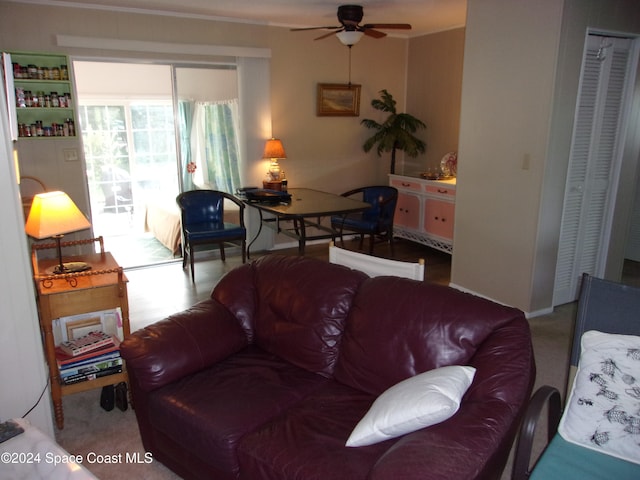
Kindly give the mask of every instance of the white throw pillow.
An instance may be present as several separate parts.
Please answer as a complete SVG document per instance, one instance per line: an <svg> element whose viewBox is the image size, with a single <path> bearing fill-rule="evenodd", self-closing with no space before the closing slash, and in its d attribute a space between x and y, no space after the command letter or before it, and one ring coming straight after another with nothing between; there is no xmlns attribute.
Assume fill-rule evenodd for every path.
<svg viewBox="0 0 640 480"><path fill-rule="evenodd" d="M640 336L610 334L594 331L589 331L584 333L581 339L581 354L575 379L558 431L565 440L621 459L640 464Z"/></svg>
<svg viewBox="0 0 640 480"><path fill-rule="evenodd" d="M354 447L370 445L389 439L394 438L443 421L451 417L458 411L461 399L473 381L476 369L468 366L446 366L419 374L405 380L391 387L380 395L354 429L346 443L347 447Z"/></svg>

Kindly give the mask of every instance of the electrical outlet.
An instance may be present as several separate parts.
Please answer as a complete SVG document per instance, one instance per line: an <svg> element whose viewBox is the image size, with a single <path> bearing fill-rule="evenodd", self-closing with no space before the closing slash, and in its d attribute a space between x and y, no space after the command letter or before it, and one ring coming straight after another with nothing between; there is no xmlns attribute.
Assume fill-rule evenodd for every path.
<svg viewBox="0 0 640 480"><path fill-rule="evenodd" d="M74 162L79 160L78 151L76 148L66 148L68 149L63 149L64 159L67 162Z"/></svg>

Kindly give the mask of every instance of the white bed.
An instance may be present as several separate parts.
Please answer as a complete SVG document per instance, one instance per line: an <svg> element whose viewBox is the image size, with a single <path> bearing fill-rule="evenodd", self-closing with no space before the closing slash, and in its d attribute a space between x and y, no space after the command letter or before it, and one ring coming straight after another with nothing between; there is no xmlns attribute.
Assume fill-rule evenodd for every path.
<svg viewBox="0 0 640 480"><path fill-rule="evenodd" d="M181 250L181 231L180 210L174 201L167 201L160 199L155 199L147 201L145 208L145 216L144 227L146 232L151 232L158 241L159 241L175 255L179 254Z"/></svg>

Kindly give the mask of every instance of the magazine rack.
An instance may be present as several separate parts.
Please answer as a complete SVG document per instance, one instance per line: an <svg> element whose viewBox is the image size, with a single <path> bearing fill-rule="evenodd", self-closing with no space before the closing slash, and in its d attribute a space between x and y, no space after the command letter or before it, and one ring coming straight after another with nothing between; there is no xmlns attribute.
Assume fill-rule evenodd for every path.
<svg viewBox="0 0 640 480"><path fill-rule="evenodd" d="M70 385L62 384L56 359L53 326L54 320L64 317L112 309L120 307L123 339L130 334L127 286L128 281L122 269L109 252L105 252L101 237L94 239L69 242L62 242L62 247L97 242L101 244L100 253L96 253L66 257L65 260L86 262L91 265L91 269L83 272L53 275L50 270L57 264L57 258L48 258L38 259L37 251L49 248L56 248L56 244L32 244L32 260L39 312L40 326L43 337L45 355L48 363L51 389L56 425L61 430L64 426L64 419L62 403L63 396L122 382L127 382L128 378L124 364L122 372Z"/></svg>

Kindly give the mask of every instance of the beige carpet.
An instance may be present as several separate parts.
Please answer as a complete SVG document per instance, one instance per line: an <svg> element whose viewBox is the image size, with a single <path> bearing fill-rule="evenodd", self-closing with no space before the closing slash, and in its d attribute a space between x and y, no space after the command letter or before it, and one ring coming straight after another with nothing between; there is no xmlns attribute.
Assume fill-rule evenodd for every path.
<svg viewBox="0 0 640 480"><path fill-rule="evenodd" d="M56 434L58 442L70 453L87 456L90 452L106 456L105 460L114 460L116 463L83 463L101 480L129 478L162 480L180 478L158 462L144 463L145 457L135 419L135 415L131 408L124 412L115 408L110 412L105 411L99 406L100 389L64 397L63 402L65 414L65 428ZM576 306L571 304L559 308L552 314L530 320L537 363L537 378L536 387L543 384L549 384L557 387L564 393L569 352L569 336ZM126 463L127 456L140 458L143 463ZM511 468L510 463L505 470L503 480L509 479ZM538 437L546 435L543 429ZM536 448L540 450L540 439Z"/></svg>
<svg viewBox="0 0 640 480"><path fill-rule="evenodd" d="M145 464L145 454L138 430L134 412L130 407L124 412L116 408L109 412L100 407L100 389L97 389L63 397L63 404L65 415L65 429L56 431L56 440L72 455L82 455L84 460L82 464L101 480L142 479L172 480L181 478L155 460ZM90 457L100 460L93 463L87 462Z"/></svg>

